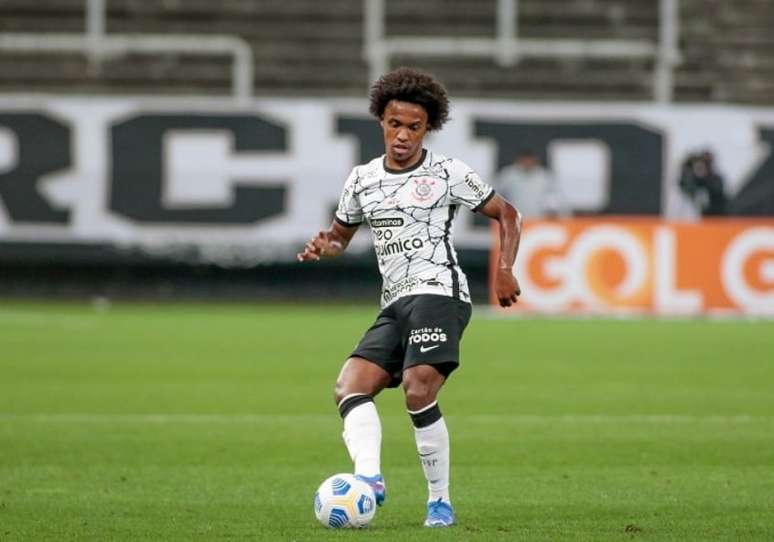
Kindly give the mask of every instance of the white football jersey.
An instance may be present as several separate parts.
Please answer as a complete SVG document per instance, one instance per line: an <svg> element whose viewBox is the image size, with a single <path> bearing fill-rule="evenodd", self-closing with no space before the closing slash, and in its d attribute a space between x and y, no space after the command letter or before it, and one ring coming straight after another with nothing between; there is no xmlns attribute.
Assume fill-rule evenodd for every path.
<svg viewBox="0 0 774 542"><path fill-rule="evenodd" d="M476 211L494 196L494 190L488 185L468 166L460 160L446 157L424 149L422 158L417 165L405 170L392 170L384 165L384 155L354 169L345 184L335 216L337 221L350 227L366 221L370 226L379 267L383 280L381 306L385 307L400 297L419 294L440 294L471 302L467 281L457 262L457 256L453 246L453 220L460 204Z"/></svg>

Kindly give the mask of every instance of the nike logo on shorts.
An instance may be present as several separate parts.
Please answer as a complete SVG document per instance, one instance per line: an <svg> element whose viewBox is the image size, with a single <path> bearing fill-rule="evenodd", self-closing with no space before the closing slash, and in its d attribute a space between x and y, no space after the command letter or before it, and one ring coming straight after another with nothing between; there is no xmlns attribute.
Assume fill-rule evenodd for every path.
<svg viewBox="0 0 774 542"><path fill-rule="evenodd" d="M425 353L429 351L439 347L441 345L433 345L435 346L426 347L422 346L420 347L420 351L421 353Z"/></svg>

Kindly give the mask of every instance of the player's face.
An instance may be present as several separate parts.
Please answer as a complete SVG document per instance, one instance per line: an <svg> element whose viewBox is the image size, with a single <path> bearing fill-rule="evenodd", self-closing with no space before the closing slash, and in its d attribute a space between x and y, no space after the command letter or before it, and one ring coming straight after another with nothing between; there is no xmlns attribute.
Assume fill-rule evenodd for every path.
<svg viewBox="0 0 774 542"><path fill-rule="evenodd" d="M395 100L391 100L386 107L380 124L383 130L387 160L387 166L396 169L401 169L413 165L421 156L423 139L428 129L428 116L426 110L421 106L417 104Z"/></svg>

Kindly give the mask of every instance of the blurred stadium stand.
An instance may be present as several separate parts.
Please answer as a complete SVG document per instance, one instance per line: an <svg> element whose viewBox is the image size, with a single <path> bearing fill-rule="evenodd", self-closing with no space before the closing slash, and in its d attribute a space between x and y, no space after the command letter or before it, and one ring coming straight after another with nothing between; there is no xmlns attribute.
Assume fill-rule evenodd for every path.
<svg viewBox="0 0 774 542"><path fill-rule="evenodd" d="M254 92L259 95L363 96L369 86L369 66L363 55L365 2L358 0L265 0L255 1L163 0L106 0L106 34L154 34L234 35L247 41L254 55ZM770 103L774 84L774 39L771 32L774 13L768 0L679 0L679 35L682 62L675 68L674 101L715 101L752 104ZM75 93L228 94L232 82L229 55L194 56L183 53L143 54L109 57L96 64L79 53L37 53L0 51L0 92L38 91ZM456 96L573 100L589 99L646 100L651 99L654 58L523 58L517 67L499 65L493 59L396 55L391 64L411 63L436 73ZM517 34L522 38L636 40L659 41L659 2L636 0L521 0L518 4ZM472 0L391 0L385 4L385 36L392 38L406 35L493 38L497 29L497 1ZM0 3L0 33L84 33L87 6L85 0L6 0Z"/></svg>

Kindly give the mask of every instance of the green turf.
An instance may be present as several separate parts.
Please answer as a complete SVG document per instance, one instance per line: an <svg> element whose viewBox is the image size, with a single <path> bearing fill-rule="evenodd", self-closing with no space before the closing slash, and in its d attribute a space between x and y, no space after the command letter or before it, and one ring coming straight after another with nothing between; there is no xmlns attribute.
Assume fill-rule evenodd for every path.
<svg viewBox="0 0 774 542"><path fill-rule="evenodd" d="M774 324L715 322L496 320L474 317L463 344L463 366L443 391L441 402L452 436L452 492L460 525L446 531L423 530L425 490L410 425L397 390L378 398L384 429L383 469L388 483L388 500L369 530L340 532L324 530L312 516L312 496L318 483L330 474L351 469L332 402L332 385L340 364L374 316L376 308L182 305L164 306L114 306L107 311L72 305L0 305L0 540L265 540L269 541L438 540L483 541L504 540L774 540Z"/></svg>

